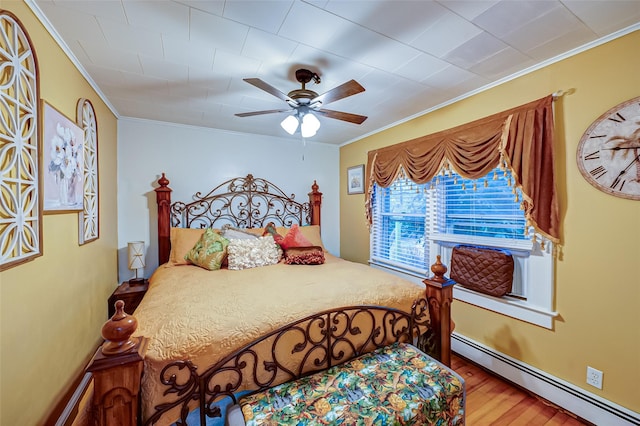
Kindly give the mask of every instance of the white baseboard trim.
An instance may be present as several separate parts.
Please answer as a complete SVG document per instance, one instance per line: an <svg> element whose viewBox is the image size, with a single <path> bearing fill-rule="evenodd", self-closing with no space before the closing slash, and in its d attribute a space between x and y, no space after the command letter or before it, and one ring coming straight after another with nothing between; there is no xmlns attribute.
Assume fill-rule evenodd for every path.
<svg viewBox="0 0 640 426"><path fill-rule="evenodd" d="M452 333L452 350L463 357L468 359L508 380L596 425L611 426L623 426L640 425L640 414L614 403L558 378L459 334Z"/></svg>

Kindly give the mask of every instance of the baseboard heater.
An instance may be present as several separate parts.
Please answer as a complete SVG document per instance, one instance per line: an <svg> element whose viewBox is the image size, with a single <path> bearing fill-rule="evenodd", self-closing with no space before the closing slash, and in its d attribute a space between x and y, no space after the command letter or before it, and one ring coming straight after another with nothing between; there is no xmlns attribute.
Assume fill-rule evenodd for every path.
<svg viewBox="0 0 640 426"><path fill-rule="evenodd" d="M529 365L457 333L452 333L452 351L464 357L531 392L596 425L619 426L640 425L640 414L605 399Z"/></svg>
<svg viewBox="0 0 640 426"><path fill-rule="evenodd" d="M79 409L81 409L80 404L92 381L92 373L85 372L80 382L67 402L62 412L56 421L55 426L70 426L78 415Z"/></svg>

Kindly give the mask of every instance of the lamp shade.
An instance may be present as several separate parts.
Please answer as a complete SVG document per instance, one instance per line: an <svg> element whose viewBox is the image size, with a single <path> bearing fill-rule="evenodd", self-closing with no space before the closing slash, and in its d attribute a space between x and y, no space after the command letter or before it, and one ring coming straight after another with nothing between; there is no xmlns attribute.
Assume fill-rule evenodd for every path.
<svg viewBox="0 0 640 426"><path fill-rule="evenodd" d="M128 268L131 270L136 270L145 266L144 253L145 249L145 245L143 241L137 241L133 242L128 242Z"/></svg>
<svg viewBox="0 0 640 426"><path fill-rule="evenodd" d="M314 136L320 127L320 122L315 115L310 113L306 113L302 119L301 130L301 135L306 138Z"/></svg>
<svg viewBox="0 0 640 426"><path fill-rule="evenodd" d="M288 115L281 123L281 127L291 135L293 135L296 131L298 127L298 119L293 115Z"/></svg>

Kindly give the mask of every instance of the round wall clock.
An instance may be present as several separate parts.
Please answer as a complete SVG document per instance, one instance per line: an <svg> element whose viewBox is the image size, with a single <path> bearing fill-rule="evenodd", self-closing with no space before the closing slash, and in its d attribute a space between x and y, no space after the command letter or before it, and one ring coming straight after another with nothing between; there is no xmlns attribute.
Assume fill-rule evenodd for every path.
<svg viewBox="0 0 640 426"><path fill-rule="evenodd" d="M582 176L592 185L603 192L619 197L636 200L640 200L640 96L622 103L610 109L593 122L583 135L578 145L577 152L577 163Z"/></svg>

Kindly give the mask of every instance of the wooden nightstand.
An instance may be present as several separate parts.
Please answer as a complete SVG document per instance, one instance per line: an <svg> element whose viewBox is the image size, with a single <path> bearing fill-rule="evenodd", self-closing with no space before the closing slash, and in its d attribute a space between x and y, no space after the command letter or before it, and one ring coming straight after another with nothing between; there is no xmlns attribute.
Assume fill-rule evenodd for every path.
<svg viewBox="0 0 640 426"><path fill-rule="evenodd" d="M123 300L125 304L124 309L127 314L132 314L142 300L148 288L148 280L145 280L143 284L137 285L129 285L129 281L125 281L120 285L116 289L109 298L108 303L108 315L110 319L115 312L115 302L118 300Z"/></svg>

